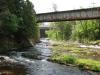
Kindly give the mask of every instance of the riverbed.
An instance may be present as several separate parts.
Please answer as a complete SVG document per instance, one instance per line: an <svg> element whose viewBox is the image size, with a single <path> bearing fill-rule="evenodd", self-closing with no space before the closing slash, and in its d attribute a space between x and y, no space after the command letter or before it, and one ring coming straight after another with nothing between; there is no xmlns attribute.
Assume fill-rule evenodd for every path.
<svg viewBox="0 0 100 75"><path fill-rule="evenodd" d="M48 57L50 57L51 53L50 48L49 50L49 45L48 40L42 39L42 42L37 44L36 44L34 48L33 47L29 48L30 49L23 52L11 52L9 56L7 57L11 57L10 58L15 60L18 63L22 65L24 65L25 70L24 71L22 69L23 73L25 71L25 74L21 74L21 73L18 75L100 75L100 73L96 72L89 71L85 70L81 70L77 67L67 66L55 63L54 63L47 61ZM42 59L38 59L40 60L28 58L22 56L23 53L27 53L28 52L39 52L38 57ZM17 70L21 70L21 68L17 69L16 68L15 66L16 71ZM17 74L12 74L15 75Z"/></svg>

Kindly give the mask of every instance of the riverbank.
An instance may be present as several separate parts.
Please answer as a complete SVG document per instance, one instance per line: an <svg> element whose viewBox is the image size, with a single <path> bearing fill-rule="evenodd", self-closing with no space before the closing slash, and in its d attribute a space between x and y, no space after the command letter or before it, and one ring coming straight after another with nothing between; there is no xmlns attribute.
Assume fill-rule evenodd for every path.
<svg viewBox="0 0 100 75"><path fill-rule="evenodd" d="M97 71L95 72L100 72L100 57L99 59L100 55L100 49L96 48L85 48L87 47L83 48L78 45L74 44L60 43L53 43L51 47L52 53L51 57L48 59L50 61L66 65L78 66L80 69L88 70Z"/></svg>
<svg viewBox="0 0 100 75"><path fill-rule="evenodd" d="M35 45L35 47L32 47L28 49L25 50L27 51L15 52L17 51L10 52L8 56L4 56L4 58L2 58L2 62L3 64L1 65L0 66L1 66L0 73L6 75L100 75L100 73L99 72L95 72L87 70L81 70L77 67L75 65L69 64L70 66L63 65L55 63L48 61L47 60L51 55L52 52L51 51L49 47L50 47L48 40L46 41L42 41L42 42ZM7 65L2 67L2 65L4 65L4 64L3 60L4 61L8 62L5 65Z"/></svg>
<svg viewBox="0 0 100 75"><path fill-rule="evenodd" d="M0 75L26 75L26 73L25 66L21 64L19 64L16 60L12 59L7 56L0 56Z"/></svg>

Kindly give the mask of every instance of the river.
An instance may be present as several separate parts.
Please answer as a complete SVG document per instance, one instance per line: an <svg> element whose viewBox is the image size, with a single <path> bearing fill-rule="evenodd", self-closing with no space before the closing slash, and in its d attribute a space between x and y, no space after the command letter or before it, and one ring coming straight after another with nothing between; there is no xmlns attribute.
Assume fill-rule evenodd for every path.
<svg viewBox="0 0 100 75"><path fill-rule="evenodd" d="M47 43L49 42L47 41L42 39L42 42L37 44L36 43L35 50L33 49L35 48L30 48L29 51L25 51L26 53L30 51L35 51L36 49L36 51L41 53L42 54L38 56L41 57L41 60L33 59L26 58L22 56L22 53L25 53L23 52L12 52L10 56L11 58L16 60L18 63L23 64L26 68L26 75L100 75L96 73L91 71L81 70L79 68L75 67L68 66L62 65L55 63L54 63L47 61L47 59L51 54L50 48L49 50Z"/></svg>

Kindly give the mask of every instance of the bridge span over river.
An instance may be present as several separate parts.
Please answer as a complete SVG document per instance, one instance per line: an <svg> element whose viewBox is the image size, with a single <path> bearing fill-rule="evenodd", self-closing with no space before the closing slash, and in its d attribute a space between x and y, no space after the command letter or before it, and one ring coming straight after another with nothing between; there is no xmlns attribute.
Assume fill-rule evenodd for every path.
<svg viewBox="0 0 100 75"><path fill-rule="evenodd" d="M100 7L96 7L92 8L80 9L75 10L63 11L52 12L46 13L41 13L36 15L37 17L37 23L46 22L51 22L66 21L81 20L85 20L96 19L100 19ZM45 31L52 28L49 27L51 26L44 26L46 25L42 26L40 24L40 37L45 37L46 36Z"/></svg>
<svg viewBox="0 0 100 75"><path fill-rule="evenodd" d="M100 19L100 7L96 7L92 8L80 9L75 10L61 11L52 12L46 13L42 13L35 15L37 16L37 20L38 24L40 22L50 22L63 21L68 21L79 20L83 20L96 19Z"/></svg>

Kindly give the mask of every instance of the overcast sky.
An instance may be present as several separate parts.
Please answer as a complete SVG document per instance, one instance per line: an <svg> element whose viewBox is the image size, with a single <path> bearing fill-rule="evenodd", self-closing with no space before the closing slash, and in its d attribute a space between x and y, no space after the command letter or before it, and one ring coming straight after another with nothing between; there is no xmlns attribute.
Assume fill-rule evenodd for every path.
<svg viewBox="0 0 100 75"><path fill-rule="evenodd" d="M59 11L70 10L75 9L79 9L81 7L86 8L90 7L95 6L95 7L100 6L100 0L30 0L34 5L34 7L37 13L39 13L52 12L53 10L53 4L56 4L57 6L57 10Z"/></svg>

